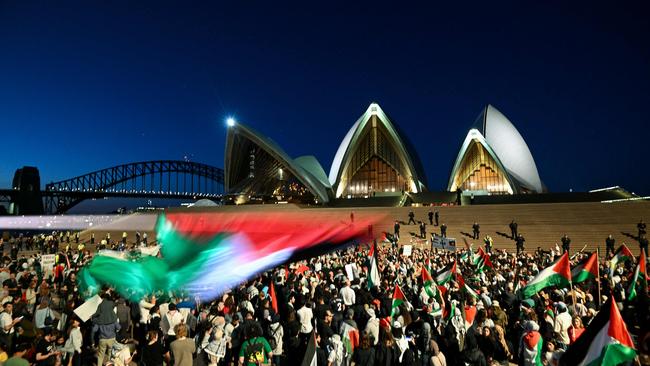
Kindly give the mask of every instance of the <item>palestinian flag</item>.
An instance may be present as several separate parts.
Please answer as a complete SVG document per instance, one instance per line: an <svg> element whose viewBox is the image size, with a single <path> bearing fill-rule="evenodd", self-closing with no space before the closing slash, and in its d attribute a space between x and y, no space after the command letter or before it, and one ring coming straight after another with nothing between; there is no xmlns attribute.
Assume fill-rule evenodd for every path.
<svg viewBox="0 0 650 366"><path fill-rule="evenodd" d="M428 256L425 262L425 267L430 275L431 272L432 274L432 268L431 261L429 257Z"/></svg>
<svg viewBox="0 0 650 366"><path fill-rule="evenodd" d="M476 317L477 311L477 307L474 305L465 305L463 313L465 321L465 328L468 329L472 326Z"/></svg>
<svg viewBox="0 0 650 366"><path fill-rule="evenodd" d="M396 311L398 307L402 304L406 304L408 308L410 305L402 291L399 286L400 285L395 285L391 310L391 317L394 317L396 315Z"/></svg>
<svg viewBox="0 0 650 366"><path fill-rule="evenodd" d="M571 271L572 280L573 284L583 282L589 279L598 277L598 256L596 251L589 256L587 260L582 263L578 265Z"/></svg>
<svg viewBox="0 0 650 366"><path fill-rule="evenodd" d="M474 261L474 263L476 267L476 273L479 273L483 271L486 266L492 268L494 268L489 256L485 253L481 247L480 246L478 252L476 255Z"/></svg>
<svg viewBox="0 0 650 366"><path fill-rule="evenodd" d="M352 355L356 347L358 347L360 343L360 339L359 332L357 329L345 322L341 322L341 326L340 330L341 334L341 338L348 355Z"/></svg>
<svg viewBox="0 0 650 366"><path fill-rule="evenodd" d="M622 263L629 260L633 260L634 256L627 246L624 244L622 244L610 260L610 268L616 268L616 266L620 263Z"/></svg>
<svg viewBox="0 0 650 366"><path fill-rule="evenodd" d="M445 307L443 311L443 320L446 321L450 321L455 315L457 310L455 301L454 303L453 301L449 307Z"/></svg>
<svg viewBox="0 0 650 366"><path fill-rule="evenodd" d="M520 291L524 298L528 298L543 289L554 285L563 287L570 286L571 282L571 273L568 255L568 253L564 253L558 261L543 270Z"/></svg>
<svg viewBox="0 0 650 366"><path fill-rule="evenodd" d="M243 216L220 212L168 212L159 215L156 224L156 234L160 247L161 257L143 256L136 258L123 258L115 253L95 256L91 262L84 267L79 277L78 287L85 296L92 296L105 284L130 301L139 301L144 295L157 292L163 293L181 291L189 296L207 302L218 297L227 290L256 276L260 273L290 261L294 262L337 249L355 242L369 240L368 229L378 218L366 219L353 225L313 212L308 217L299 212L284 212L271 215L265 212L250 212Z"/></svg>
<svg viewBox="0 0 650 366"><path fill-rule="evenodd" d="M467 248L466 251L462 254L460 258L459 258L461 262L466 262L473 258L473 252L472 248L473 244L471 244L468 246L467 247L467 242L465 243Z"/></svg>
<svg viewBox="0 0 650 366"><path fill-rule="evenodd" d="M442 310L444 307L444 301L441 292L428 271L427 271L426 267L422 267L422 276L423 286L427 295L435 299L439 306L431 311L431 315L436 316L442 316Z"/></svg>
<svg viewBox="0 0 650 366"><path fill-rule="evenodd" d="M534 365L539 366L543 365L541 359L543 352L543 340L539 331L532 331L527 333L523 336L522 341L524 347L523 352L525 358L534 358Z"/></svg>
<svg viewBox="0 0 650 366"><path fill-rule="evenodd" d="M427 270L426 267L423 267L421 273L422 278L423 286L427 294L431 297L435 297L436 293L438 292L437 290L437 286L434 281L430 274Z"/></svg>
<svg viewBox="0 0 650 366"><path fill-rule="evenodd" d="M377 260L377 252L376 245L377 244L373 243L370 248L368 255L368 268L369 272L368 277L368 281L367 279L369 289L375 287L379 285L381 280L380 279L379 273L377 265L378 261Z"/></svg>
<svg viewBox="0 0 650 366"><path fill-rule="evenodd" d="M454 261L450 269L447 270L437 275L436 279L436 283L442 285L450 281L455 273L457 273L457 271L456 262Z"/></svg>
<svg viewBox="0 0 650 366"><path fill-rule="evenodd" d="M632 278L630 287L628 291L628 300L633 300L637 295L637 283L640 282L641 284L641 288L645 288L647 291L648 283L648 278L646 268L646 259L645 252L642 248L638 264L635 271L633 278Z"/></svg>
<svg viewBox="0 0 650 366"><path fill-rule="evenodd" d="M633 360L636 356L636 352L631 337L616 305L609 299L602 309L592 321L581 336L570 346L560 359L560 365L575 366L594 366L598 365L611 366L618 365Z"/></svg>
<svg viewBox="0 0 650 366"><path fill-rule="evenodd" d="M308 342L306 350L301 366L317 366L317 347L315 333L313 330L312 334Z"/></svg>
<svg viewBox="0 0 650 366"><path fill-rule="evenodd" d="M469 295L478 300L479 296L470 286L466 284L463 278L460 274L456 274L456 278L460 288L466 292Z"/></svg>

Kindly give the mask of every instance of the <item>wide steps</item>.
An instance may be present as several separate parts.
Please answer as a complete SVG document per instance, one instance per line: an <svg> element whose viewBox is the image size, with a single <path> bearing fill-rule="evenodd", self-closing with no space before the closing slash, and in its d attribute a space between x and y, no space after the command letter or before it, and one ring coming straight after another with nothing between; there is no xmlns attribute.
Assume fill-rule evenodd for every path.
<svg viewBox="0 0 650 366"><path fill-rule="evenodd" d="M587 252L599 248L603 253L605 249L604 241L608 234L612 234L618 245L625 242L636 255L639 251L636 224L642 219L650 221L650 202L637 201L616 203L569 203L511 204L434 207L440 212L440 222L447 225L447 236L456 238L458 246L463 247L465 240L476 245L483 245L483 237L488 234L493 238L495 248L515 249L514 241L498 233L510 235L509 223L514 219L518 224L518 230L526 239L525 246L527 251L532 251L538 248L549 249L561 244L560 239L566 232L571 239L571 251L581 250L585 244ZM409 210L414 212L416 221L426 221L428 235L432 232L439 233L439 228L428 224L428 215L429 207L365 207L343 208L301 207L293 205L253 205L207 208L179 209L169 210L175 212L182 211L196 213L209 211L226 212L239 215L249 212L266 212L271 213L299 210L308 216L313 211L323 218L334 218L346 222L350 220L350 212L354 213L355 220L378 216L382 218L372 227L379 237L383 231L392 233L395 219L407 223ZM153 214L133 214L106 226L93 229L97 245L109 231L113 241L119 241L125 230L129 235L127 241L131 244L135 239L135 231L147 232L150 241L156 241L154 230L157 215ZM401 225L401 237L400 244L409 244L411 240L410 232L419 235L419 227L415 225ZM480 239L474 240L464 234L472 235L472 225L476 220L480 225ZM91 231L87 230L80 234L80 239L88 245Z"/></svg>

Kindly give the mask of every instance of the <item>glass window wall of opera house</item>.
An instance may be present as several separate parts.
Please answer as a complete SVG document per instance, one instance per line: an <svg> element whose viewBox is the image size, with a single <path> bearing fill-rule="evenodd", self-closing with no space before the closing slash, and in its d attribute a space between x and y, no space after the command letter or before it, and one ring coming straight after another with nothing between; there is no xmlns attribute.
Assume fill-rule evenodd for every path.
<svg viewBox="0 0 650 366"><path fill-rule="evenodd" d="M416 151L398 127L376 103L372 103L346 133L335 155L328 175L314 156L303 156L293 159L280 148L274 141L243 124L233 123L228 129L225 156L225 187L231 200L236 203L269 202L292 202L312 204L327 204L336 199L383 196L401 196L405 193L420 193L426 190L426 179ZM540 192L544 190L531 153L522 137L509 120L495 108L488 104L483 110L469 131L460 149L449 179L447 191L461 190L484 195L529 193Z"/></svg>

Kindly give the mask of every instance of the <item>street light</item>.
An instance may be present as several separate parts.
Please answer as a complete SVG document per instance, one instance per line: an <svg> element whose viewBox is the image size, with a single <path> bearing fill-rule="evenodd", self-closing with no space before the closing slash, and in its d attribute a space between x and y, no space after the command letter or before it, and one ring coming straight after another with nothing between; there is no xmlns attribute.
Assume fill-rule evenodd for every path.
<svg viewBox="0 0 650 366"><path fill-rule="evenodd" d="M233 117L229 117L226 119L226 123L228 127L232 127L235 126L236 122L236 121Z"/></svg>

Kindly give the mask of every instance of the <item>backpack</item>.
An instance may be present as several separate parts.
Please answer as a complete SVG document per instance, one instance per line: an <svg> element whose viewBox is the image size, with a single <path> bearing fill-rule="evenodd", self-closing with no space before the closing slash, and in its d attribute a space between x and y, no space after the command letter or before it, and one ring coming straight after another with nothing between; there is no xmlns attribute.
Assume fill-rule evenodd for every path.
<svg viewBox="0 0 650 366"><path fill-rule="evenodd" d="M270 346L273 351L277 348L277 343L275 337L277 330L282 326L278 324L278 326L274 331L272 328L270 323L267 330L267 337L266 337Z"/></svg>
<svg viewBox="0 0 650 366"><path fill-rule="evenodd" d="M264 346L262 342L258 341L260 337L255 337L257 338L250 339L248 344L244 351L244 363L253 363L257 365L260 365L264 363Z"/></svg>

